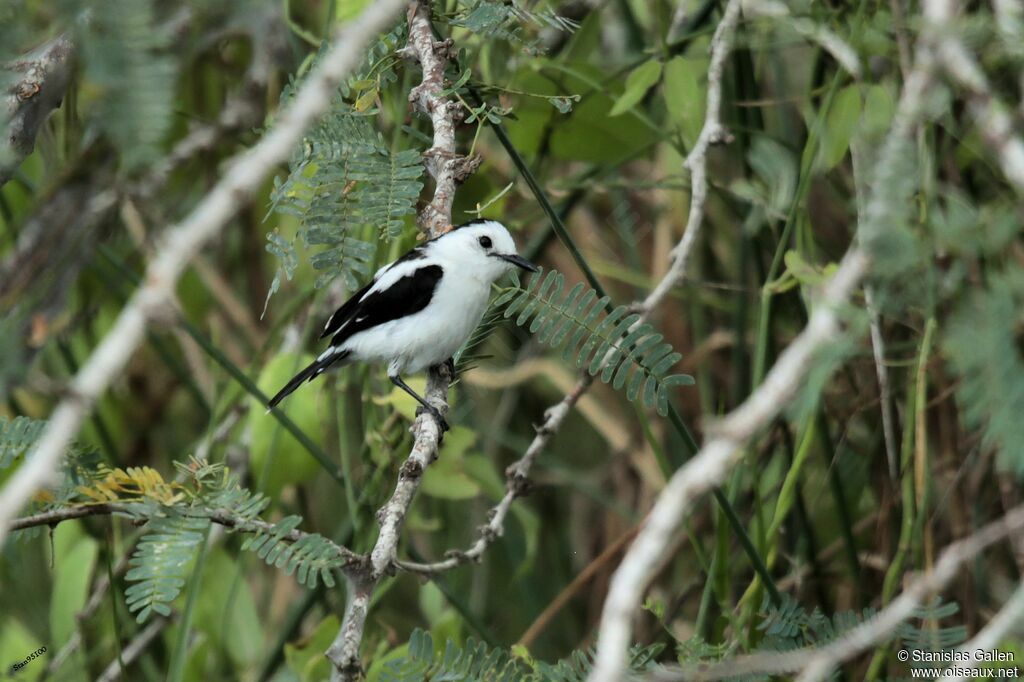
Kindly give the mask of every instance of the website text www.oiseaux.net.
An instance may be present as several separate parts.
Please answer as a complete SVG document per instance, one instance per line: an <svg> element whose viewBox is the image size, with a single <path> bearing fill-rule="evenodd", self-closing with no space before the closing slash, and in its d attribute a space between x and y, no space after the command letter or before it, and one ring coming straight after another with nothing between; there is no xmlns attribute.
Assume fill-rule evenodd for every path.
<svg viewBox="0 0 1024 682"><path fill-rule="evenodd" d="M924 679L934 679L945 675L970 679L995 679L1020 678L1020 671L1014 664L1014 656L1012 652L1006 651L980 649L972 651L932 651L905 649L897 652L898 660L912 663L910 670L911 678ZM1010 664L1005 667L978 667L992 663ZM933 663L934 667L924 667L921 663Z"/></svg>

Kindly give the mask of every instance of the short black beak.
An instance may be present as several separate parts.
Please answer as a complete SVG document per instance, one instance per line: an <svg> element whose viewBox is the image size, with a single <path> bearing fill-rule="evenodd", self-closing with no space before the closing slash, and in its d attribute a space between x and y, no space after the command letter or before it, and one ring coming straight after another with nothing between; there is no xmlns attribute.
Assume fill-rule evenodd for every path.
<svg viewBox="0 0 1024 682"><path fill-rule="evenodd" d="M528 260L516 254L492 254L495 256L525 270L532 272L538 272L539 268Z"/></svg>

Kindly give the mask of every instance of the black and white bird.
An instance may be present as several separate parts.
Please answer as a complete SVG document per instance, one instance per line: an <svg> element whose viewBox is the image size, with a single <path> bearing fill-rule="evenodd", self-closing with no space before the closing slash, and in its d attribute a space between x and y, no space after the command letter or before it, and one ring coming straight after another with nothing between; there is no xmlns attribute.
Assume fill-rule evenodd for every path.
<svg viewBox="0 0 1024 682"><path fill-rule="evenodd" d="M480 321L487 306L492 283L514 268L536 271L537 267L518 254L514 240L504 225L494 220L474 220L419 245L395 261L378 270L371 281L342 305L327 321L321 338L333 335L329 346L318 358L289 381L268 403L272 408L304 382L312 380L327 370L358 362L386 362L389 380L409 394L434 415L442 429L448 428L440 412L406 384L401 375L422 371L445 362L464 344Z"/></svg>

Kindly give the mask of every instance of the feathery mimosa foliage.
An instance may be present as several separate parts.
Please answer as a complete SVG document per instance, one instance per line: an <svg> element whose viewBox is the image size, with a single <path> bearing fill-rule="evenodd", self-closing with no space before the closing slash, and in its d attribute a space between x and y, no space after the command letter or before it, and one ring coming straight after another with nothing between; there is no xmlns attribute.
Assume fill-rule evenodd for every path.
<svg viewBox="0 0 1024 682"><path fill-rule="evenodd" d="M89 7L89 13L81 18L80 27L86 67L85 75L99 87L97 122L122 153L125 165L130 171L159 158L161 143L172 123L177 65L170 52L173 38L169 33L170 27L157 23L156 3L151 0L110 0L100 3L79 3L82 8Z"/></svg>
<svg viewBox="0 0 1024 682"><path fill-rule="evenodd" d="M497 290L487 316L458 355L445 439L429 467L407 467L415 405L375 367L352 366L305 386L273 415L258 401L324 350L314 332L339 300L421 239L413 214L433 195L422 152L432 147L433 123L408 102L424 74L407 49L407 17L398 15L330 94L330 107L258 190L233 197L229 223L190 260L169 307L148 311L145 339L88 408L59 469L20 513L39 516L0 550L0 666L48 649L17 674L76 682L102 678L320 681L332 675L325 652L339 631L351 572L380 537L378 514L401 481L420 484L405 513L393 564L370 598L358 661L369 679L576 681L589 675L607 585L669 476L687 461L717 418L748 402L821 303L819 293L852 245L871 255L870 273L839 311L843 336L815 354L774 419L755 434L714 494L721 509L697 498L633 620L634 668L725 663L735 655L823 646L885 609L917 577L934 571L941 550L1019 506L1024 457L1024 248L1020 189L1011 173L1023 141L1024 14L1016 1L960 2L939 38L962 43L976 79L967 87L937 61L918 102L903 99L920 50L932 49L924 2L743 2L730 53L722 61L721 98L712 101L711 44L728 3L705 0L586 2L459 0L431 3L430 21L444 65L440 90L453 102L455 148L482 161L454 194L452 224L485 215L509 224L521 253L546 269L532 280ZM57 404L79 405L70 379L88 366L152 261L162 257L173 232L240 158L274 128L339 29L376 2L0 0L0 492L28 462ZM980 552L930 603L874 647L843 664L844 679L907 679L896 650L947 650L979 632L1005 604L1022 577L1021 547L1007 541ZM636 308L662 277L691 217L701 217L683 278L639 325ZM722 127L708 151L704 210L693 203L700 176L684 165L715 102ZM488 546L479 559L421 581L401 567L458 556L482 538ZM67 37L70 51L42 64L40 50ZM496 504L512 497L501 531L488 527ZM758 598L765 579L781 593L774 607ZM530 452L529 480L508 465Z"/></svg>
<svg viewBox="0 0 1024 682"><path fill-rule="evenodd" d="M404 33L397 29L380 40L367 56L360 74L348 80L335 98L329 114L309 131L291 162L287 179L275 181L270 208L280 214L297 216L300 224L299 235L306 249L314 249L308 260L320 274L318 287L340 276L348 289L353 290L369 275L378 241L399 239L422 188L423 167L419 149L394 150L374 126L380 89L396 81L394 49L404 41ZM269 233L267 249L281 261L266 300L280 288L282 274L290 281L299 262L294 246L276 232ZM283 90L281 102L287 102L300 81Z"/></svg>
<svg viewBox="0 0 1024 682"><path fill-rule="evenodd" d="M293 515L282 519L267 531L261 530L243 543L242 549L253 551L268 564L284 571L285 575L294 575L299 583L310 588L316 588L321 580L328 588L336 585L331 571L342 566L342 562L333 546L319 535L309 534L294 542L285 541L285 536L300 526L303 520L301 516Z"/></svg>
<svg viewBox="0 0 1024 682"><path fill-rule="evenodd" d="M573 651L569 657L553 664L535 660L523 660L510 653L469 638L462 645L448 638L442 650L436 649L431 633L416 628L412 633L408 642L406 655L386 665L380 679L387 682L417 682L426 680L461 682L585 682L592 668L592 651ZM648 647L635 647L630 653L630 673L638 674L651 670L654 661L663 649L662 644Z"/></svg>
<svg viewBox="0 0 1024 682"><path fill-rule="evenodd" d="M129 561L130 570L126 573L126 579L134 584L125 590L126 603L130 611L135 612L138 622L145 622L153 612L167 617L171 615L170 603L177 597L191 572L191 564L195 559L201 545L206 539L210 523L208 518L187 516L170 511L168 517L150 519L147 534L140 540L132 557Z"/></svg>
<svg viewBox="0 0 1024 682"><path fill-rule="evenodd" d="M42 420L36 420L21 416L10 419L5 416L0 416L0 469L5 469L9 467L18 459L22 458L34 445L45 427L46 422Z"/></svg>
<svg viewBox="0 0 1024 682"><path fill-rule="evenodd" d="M598 298L596 292L579 283L563 295L565 277L557 271L549 271L546 277L542 271L534 275L525 287L508 289L493 302L495 307L504 306L504 318L514 318L518 326L528 326L539 342L557 349L563 347L562 358L587 371L618 390L625 388L628 400L635 401L642 396L644 406L657 408L658 414L667 415L670 390L675 387L694 384L693 378L684 374L668 374L669 370L682 358L648 323L640 323L640 315L629 311L628 306L618 306L606 313L609 297Z"/></svg>

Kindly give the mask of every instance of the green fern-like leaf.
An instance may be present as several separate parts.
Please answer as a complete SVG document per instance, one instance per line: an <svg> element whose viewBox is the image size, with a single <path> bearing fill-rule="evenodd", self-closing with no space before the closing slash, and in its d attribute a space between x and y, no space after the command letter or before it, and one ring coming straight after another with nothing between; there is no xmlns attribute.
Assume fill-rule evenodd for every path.
<svg viewBox="0 0 1024 682"><path fill-rule="evenodd" d="M380 678L385 682L421 682L426 680L440 682L583 682L592 670L593 650L575 651L566 658L553 664L536 661L531 662L532 669L525 662L513 657L512 652L490 647L470 637L462 647L452 640L447 641L442 656L437 654L431 634L416 628L410 638L406 655L387 664ZM663 651L665 645L658 644L645 647L633 647L630 652L630 672L642 673L651 669L657 656Z"/></svg>
<svg viewBox="0 0 1024 682"><path fill-rule="evenodd" d="M286 517L273 526L269 532L257 534L244 541L242 549L253 551L268 564L283 570L287 576L294 573L299 583L311 588L316 588L320 579L329 587L334 587L335 583L332 571L341 567L344 563L338 556L333 545L319 534L308 534L298 541L291 544L286 538L302 521L301 517L295 515Z"/></svg>
<svg viewBox="0 0 1024 682"><path fill-rule="evenodd" d="M757 627L766 635L760 646L760 650L787 650L805 646L816 646L832 641L874 616L878 610L866 608L859 612L845 611L828 616L816 608L809 613L793 596L782 594L782 604L776 607L766 598L762 608L763 621ZM936 621L959 613L959 606L954 602L937 601L917 610L914 615L921 623L906 622L898 629L897 634L907 648L930 650L948 649L961 643L966 639L966 630L962 626L944 627L935 627Z"/></svg>
<svg viewBox="0 0 1024 682"><path fill-rule="evenodd" d="M521 46L528 52L534 53L538 50L536 42L527 42L522 35L524 26L528 24L543 28L551 28L566 32L573 32L579 27L579 23L549 10L530 10L523 6L526 3L500 2L488 0L463 3L469 6L464 12L451 21L451 25L461 27L483 37L501 39Z"/></svg>
<svg viewBox="0 0 1024 682"><path fill-rule="evenodd" d="M913 623L904 623L896 630L904 648L929 651L949 650L963 643L967 638L967 631L965 625L940 626L937 621L957 615L961 610L956 602L944 602L937 597L934 601L916 610L914 616L923 622L923 626L917 626Z"/></svg>
<svg viewBox="0 0 1024 682"><path fill-rule="evenodd" d="M373 113L362 102L371 102L383 86L394 81L395 48L402 42L400 32L393 32L376 43L367 56L359 75L346 81L333 101L331 111L308 133L292 158L287 178L276 180L271 196L271 211L297 217L300 225L298 237L311 253L310 264L321 273L317 281L318 287L340 276L349 289L357 288L360 280L369 275L378 239L391 240L401 235L407 217L413 215L422 186L423 163L419 149L394 150L381 139L373 124ZM267 298L279 288L283 276L290 279L297 263L297 253L293 245L273 231L268 237L267 250L279 258L280 266ZM291 85L282 95L282 100L288 100L295 89ZM375 236L367 240L365 227L377 230Z"/></svg>
<svg viewBox="0 0 1024 682"><path fill-rule="evenodd" d="M968 425L981 428L985 444L997 450L999 464L1006 469L1024 476L1024 422L1020 418L1024 403L1024 360L1021 356L1015 329L1021 318L1021 306L1024 301L1024 275L1015 272L993 277L986 290L975 293L960 305L945 334L944 349L960 379L957 391Z"/></svg>
<svg viewBox="0 0 1024 682"><path fill-rule="evenodd" d="M219 463L211 463L193 458L186 464L175 462L175 467L183 475L191 478L192 485L186 488L191 498L190 513L208 515L218 512L225 513L238 520L250 521L258 518L269 505L271 500L262 493L255 493L241 487L238 476L230 473L224 465Z"/></svg>
<svg viewBox="0 0 1024 682"><path fill-rule="evenodd" d="M465 372L472 368L476 362L490 357L480 352L483 345L493 332L501 323L505 319L503 305L490 305L480 322L474 330L470 337L453 357L457 375Z"/></svg>
<svg viewBox="0 0 1024 682"><path fill-rule="evenodd" d="M375 241L365 241L358 236L362 227L369 225L379 228L379 236L389 240L397 237L402 231L405 217L413 214L416 200L422 187L421 177L423 168L419 151L408 150L392 153L379 138L368 117L356 115L342 106L319 125L307 139L302 156L293 162L289 177L276 185L271 198L273 211L297 216L300 221L299 236L307 247L320 247L309 260L314 268L322 272L318 286L338 276L344 277L348 288L355 288L358 278L368 274L375 250ZM290 254L278 236L267 248L281 257L286 276L294 264L287 259Z"/></svg>
<svg viewBox="0 0 1024 682"><path fill-rule="evenodd" d="M495 305L505 305L504 317L515 318L516 324L528 328L540 342L555 348L563 348L563 358L576 363L618 390L625 388L627 397L631 402L641 398L646 406L655 407L664 417L668 412L668 398L672 387L693 384L693 378L687 375L667 373L682 358L648 323L639 324L639 315L630 312L626 306L620 306L607 313L608 297L598 299L594 291L579 283L563 295L565 277L556 271L536 274L525 287L509 289L495 301Z"/></svg>
<svg viewBox="0 0 1024 682"><path fill-rule="evenodd" d="M591 671L593 664L594 649L575 650L567 657L554 664L549 664L542 662L535 662L535 679L539 682L585 682ZM664 649L664 644L655 644L644 647L634 646L630 648L628 666L631 673L639 675L652 669L657 658Z"/></svg>
<svg viewBox="0 0 1024 682"><path fill-rule="evenodd" d="M21 416L19 416L10 421L7 417L0 417L0 470L7 468L13 464L15 460L24 456L35 444L47 422L40 420L36 420Z"/></svg>
<svg viewBox="0 0 1024 682"><path fill-rule="evenodd" d="M33 510L46 509L56 509L66 506L78 497L78 486L88 485L103 471L101 458L97 450L75 444L71 446L61 463L61 479L52 489L41 492L32 506ZM41 436L47 422L20 416L11 419L0 415L0 470L6 469L29 454ZM41 531L41 527L30 527L16 532L15 537L25 539L37 536Z"/></svg>
<svg viewBox="0 0 1024 682"><path fill-rule="evenodd" d="M507 652L499 649L490 649L485 643L469 638L463 647L448 639L443 655L439 659L436 655L431 634L418 629L412 633L406 656L388 663L382 672L381 679L385 682L422 682L426 680L450 682L519 682L530 677L528 671Z"/></svg>
<svg viewBox="0 0 1024 682"><path fill-rule="evenodd" d="M12 420L0 415L0 471L10 467L15 461L24 457L35 445L47 422L40 420L36 420L21 416L16 417ZM37 536L41 531L40 527L24 529L16 533L15 537L19 539L27 539Z"/></svg>
<svg viewBox="0 0 1024 682"><path fill-rule="evenodd" d="M150 522L148 532L139 542L129 563L130 569L125 578L134 584L125 590L126 603L131 612L135 612L139 623L146 621L153 612L166 616L170 615L170 603L177 597L185 583L191 566L201 545L205 540L210 523L209 519L201 516L188 516L168 507L167 516L154 518Z"/></svg>
<svg viewBox="0 0 1024 682"><path fill-rule="evenodd" d="M290 282L298 265L298 256L293 244L281 236L277 231L267 234L267 241L266 250L277 257L279 264L267 294L261 316L265 315L267 307L272 296L279 290L282 283L282 275Z"/></svg>
<svg viewBox="0 0 1024 682"><path fill-rule="evenodd" d="M766 598L762 608L763 621L757 627L766 634L760 649L767 650L786 650L829 642L873 616L877 612L873 609L867 608L860 612L846 611L838 613L830 617L817 608L809 612L794 597L783 593L781 605L775 606Z"/></svg>
<svg viewBox="0 0 1024 682"><path fill-rule="evenodd" d="M170 49L170 36L156 24L154 0L108 0L100 3L89 3L91 17L83 26L84 35L83 45L86 77L100 87L102 93L97 99L97 122L121 152L124 163L130 169L151 161L159 155L159 147L171 124L176 80L176 62Z"/></svg>

